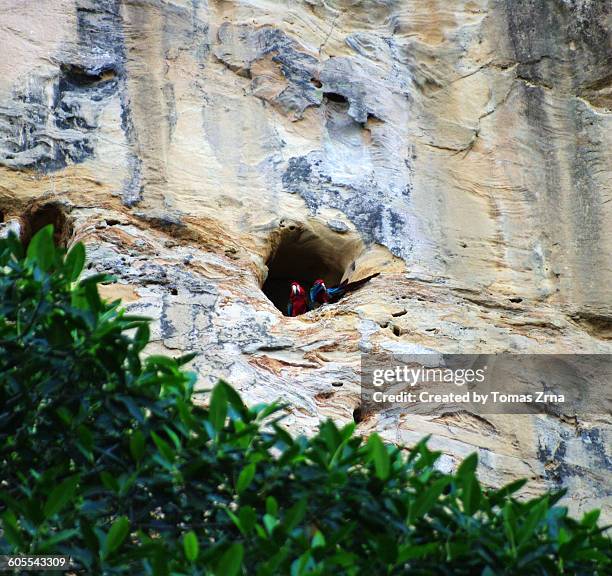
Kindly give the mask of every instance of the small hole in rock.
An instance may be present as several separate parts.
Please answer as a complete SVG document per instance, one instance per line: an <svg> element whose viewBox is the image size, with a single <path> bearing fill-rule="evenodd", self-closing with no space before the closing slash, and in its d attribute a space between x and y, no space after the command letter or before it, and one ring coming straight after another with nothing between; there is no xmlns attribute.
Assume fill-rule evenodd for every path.
<svg viewBox="0 0 612 576"><path fill-rule="evenodd" d="M358 424L363 421L364 415L361 406L357 406L353 411L353 421L357 424Z"/></svg>
<svg viewBox="0 0 612 576"><path fill-rule="evenodd" d="M49 224L53 225L53 236L54 242L57 246L66 247L72 233L72 228L67 218L64 209L58 204L52 203L46 205L31 207L21 218L22 227L21 236L21 240L24 246L28 246L32 238L36 233Z"/></svg>
<svg viewBox="0 0 612 576"><path fill-rule="evenodd" d="M400 327L396 326L398 325L393 325L392 327L392 331L394 335L398 337L401 336L402 333Z"/></svg>
<svg viewBox="0 0 612 576"><path fill-rule="evenodd" d="M172 295L178 295L178 289L174 287L170 289L170 291Z"/></svg>
<svg viewBox="0 0 612 576"><path fill-rule="evenodd" d="M317 88L322 88L322 82L318 79L313 77L313 78L310 79L310 82Z"/></svg>
<svg viewBox="0 0 612 576"><path fill-rule="evenodd" d="M0 223L3 223L5 219L4 212L0 210Z"/></svg>
<svg viewBox="0 0 612 576"><path fill-rule="evenodd" d="M339 103L344 103L344 104L348 103L348 101L346 97L341 94L333 92L324 92L324 95L328 100Z"/></svg>
<svg viewBox="0 0 612 576"><path fill-rule="evenodd" d="M88 70L81 66L74 64L62 64L60 67L66 81L76 86L80 86L81 87L93 85L102 82L106 82L115 78L116 74L115 70L111 68L106 68L99 71L94 71Z"/></svg>
<svg viewBox="0 0 612 576"><path fill-rule="evenodd" d="M513 303L518 303L522 302L523 299L520 297L515 297L508 299Z"/></svg>
<svg viewBox="0 0 612 576"><path fill-rule="evenodd" d="M338 381L334 382L332 382L332 386L335 387L342 387L343 385L343 383Z"/></svg>

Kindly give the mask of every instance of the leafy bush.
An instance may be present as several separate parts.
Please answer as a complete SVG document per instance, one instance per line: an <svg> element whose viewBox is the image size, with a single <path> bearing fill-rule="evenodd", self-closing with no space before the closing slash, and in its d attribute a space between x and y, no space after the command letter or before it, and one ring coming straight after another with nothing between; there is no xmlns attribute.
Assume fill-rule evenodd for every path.
<svg viewBox="0 0 612 576"><path fill-rule="evenodd" d="M223 381L213 389L208 410L191 402L194 376L180 368L190 357L176 359L160 356L140 357L149 339L148 320L126 314L118 305L101 300L96 286L109 278L97 275L78 281L85 257L83 245L76 245L67 255L53 245L50 226L37 233L25 253L15 237L0 242L0 554L63 554L71 556L83 573L108 574L322 575L327 574L609 574L611 543L597 524L598 510L577 521L569 517L566 509L555 505L561 494L550 494L522 503L512 496L524 483L519 481L499 490L484 490L476 476L476 455L466 458L454 475L445 474L433 468L438 455L421 442L407 455L373 435L366 440L354 434L353 424L340 429L331 421L324 422L314 438L294 438L280 426L280 405L246 407L237 393Z"/></svg>

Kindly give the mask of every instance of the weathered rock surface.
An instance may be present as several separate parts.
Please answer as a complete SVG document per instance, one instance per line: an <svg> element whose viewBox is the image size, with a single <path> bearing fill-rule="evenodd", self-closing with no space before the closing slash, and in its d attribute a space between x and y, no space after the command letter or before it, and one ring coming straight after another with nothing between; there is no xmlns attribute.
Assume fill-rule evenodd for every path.
<svg viewBox="0 0 612 576"><path fill-rule="evenodd" d="M360 356L363 351L526 352L612 352L612 15L610 3L597 0L458 0L454 2L403 0L41 0L0 2L0 206L5 226L27 233L50 220L60 225L63 237L88 244L90 270L111 272L118 280L104 289L109 297L121 297L130 309L156 318L153 351L201 353L193 363L203 390L221 376L236 385L251 402L284 399L290 404L288 426L307 433L325 416L351 422L359 405ZM437 417L412 416L392 411L360 420L358 428L407 445L428 433L448 468L473 450L480 451L482 479L495 486L526 475L532 492L551 486L569 487L568 503L575 512L597 505L610 514L610 416L568 415L562 417L453 414ZM283 316L261 290L270 268L281 286L284 275L358 278L379 269L383 274L341 302L294 319Z"/></svg>

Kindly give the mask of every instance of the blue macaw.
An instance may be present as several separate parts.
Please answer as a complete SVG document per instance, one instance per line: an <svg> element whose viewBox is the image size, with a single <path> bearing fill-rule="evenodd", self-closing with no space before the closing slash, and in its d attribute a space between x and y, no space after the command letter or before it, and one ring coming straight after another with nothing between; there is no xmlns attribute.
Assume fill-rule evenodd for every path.
<svg viewBox="0 0 612 576"><path fill-rule="evenodd" d="M336 302L337 301L348 292L355 290L362 286L370 280L381 273L375 273L363 279L349 283L345 279L341 284L328 288L322 279L317 279L314 283L310 290L309 296L313 307L319 305Z"/></svg>

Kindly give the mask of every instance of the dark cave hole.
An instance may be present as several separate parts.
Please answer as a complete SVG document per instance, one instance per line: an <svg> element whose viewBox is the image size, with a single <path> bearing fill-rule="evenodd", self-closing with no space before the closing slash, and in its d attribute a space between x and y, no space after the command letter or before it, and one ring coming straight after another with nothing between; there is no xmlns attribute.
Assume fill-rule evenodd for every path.
<svg viewBox="0 0 612 576"><path fill-rule="evenodd" d="M57 246L66 247L72 234L72 228L66 216L64 209L58 204L45 204L31 209L22 216L21 221L22 227L21 240L24 246L28 246L33 236L40 230L49 224L53 225L53 234L54 242Z"/></svg>
<svg viewBox="0 0 612 576"><path fill-rule="evenodd" d="M310 79L310 82L317 88L322 88L322 82L318 79L313 77L313 78Z"/></svg>
<svg viewBox="0 0 612 576"><path fill-rule="evenodd" d="M76 86L88 86L114 79L116 76L116 71L112 68L106 68L96 72L89 71L80 66L72 64L62 64L60 67L66 81Z"/></svg>
<svg viewBox="0 0 612 576"><path fill-rule="evenodd" d="M509 298L509 301L513 303L518 303L522 302L523 299L520 297L511 297L513 298Z"/></svg>
<svg viewBox="0 0 612 576"><path fill-rule="evenodd" d="M333 92L324 92L323 94L328 100L339 103L347 104L348 102L347 98L341 94Z"/></svg>
<svg viewBox="0 0 612 576"><path fill-rule="evenodd" d="M4 223L5 219L4 213L1 209L0 211L0 223Z"/></svg>
<svg viewBox="0 0 612 576"><path fill-rule="evenodd" d="M363 421L364 417L363 411L361 407L362 406L357 406L353 411L353 421L354 421L356 425Z"/></svg>
<svg viewBox="0 0 612 576"><path fill-rule="evenodd" d="M298 281L308 293L316 279L323 279L328 286L336 285L341 281L345 270L343 255L334 253L327 243L315 238L305 242L284 238L280 243L276 251L267 262L268 276L261 289L268 298L285 316L287 312L291 282ZM294 226L289 226L288 230L293 232Z"/></svg>

